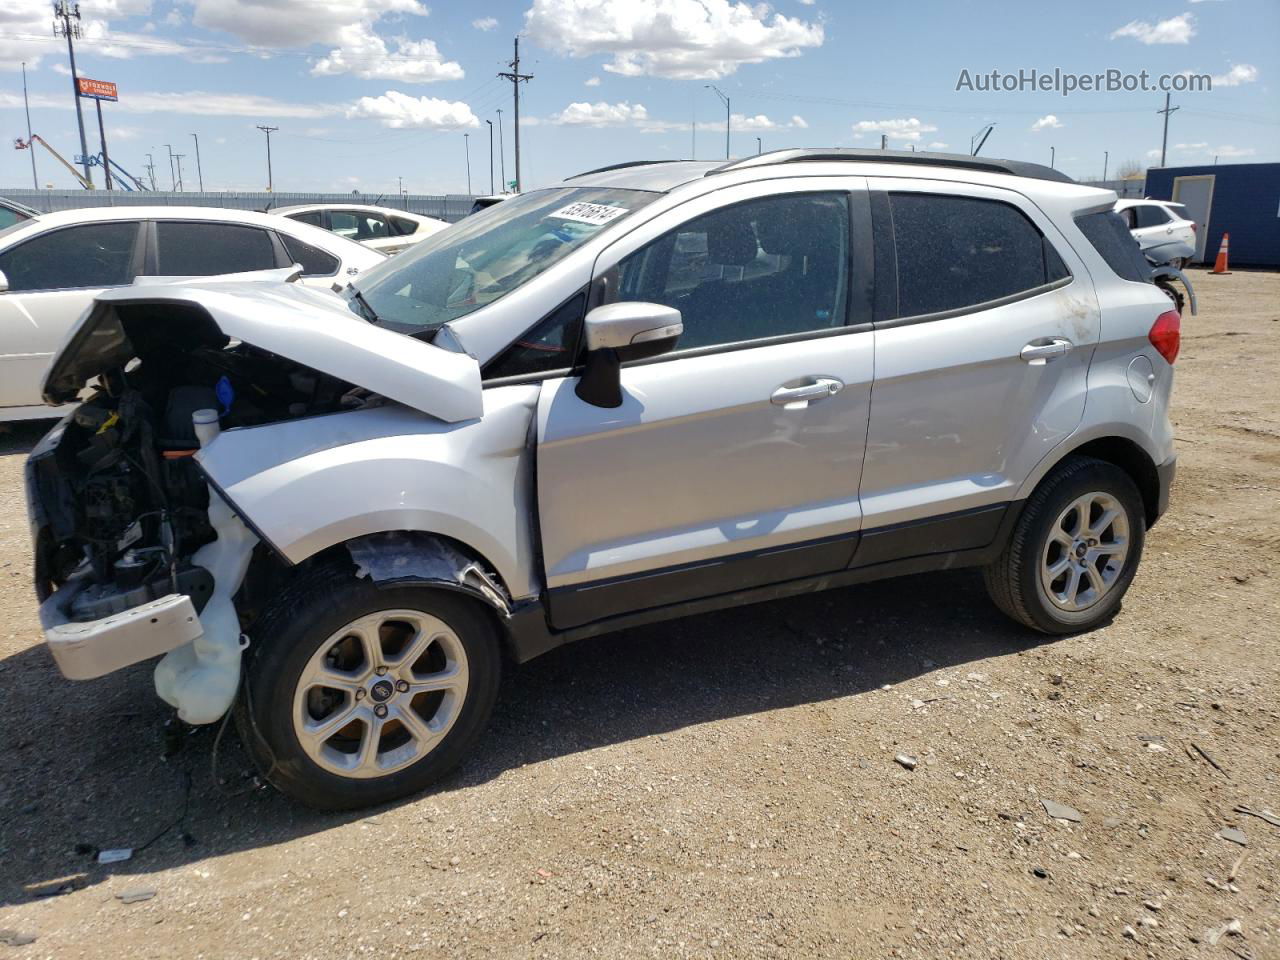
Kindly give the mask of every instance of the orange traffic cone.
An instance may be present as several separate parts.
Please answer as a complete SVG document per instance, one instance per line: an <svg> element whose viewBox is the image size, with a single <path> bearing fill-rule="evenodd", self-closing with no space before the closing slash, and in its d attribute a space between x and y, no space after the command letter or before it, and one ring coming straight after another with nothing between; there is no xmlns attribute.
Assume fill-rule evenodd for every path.
<svg viewBox="0 0 1280 960"><path fill-rule="evenodd" d="M1228 263L1229 233L1224 232L1221 244L1211 274L1220 275L1229 274Z"/></svg>

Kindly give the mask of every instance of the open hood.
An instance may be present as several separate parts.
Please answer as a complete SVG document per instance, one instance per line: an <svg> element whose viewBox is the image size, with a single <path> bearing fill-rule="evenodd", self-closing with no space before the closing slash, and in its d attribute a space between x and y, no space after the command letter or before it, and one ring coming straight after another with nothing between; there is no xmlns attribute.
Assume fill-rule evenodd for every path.
<svg viewBox="0 0 1280 960"><path fill-rule="evenodd" d="M189 323L206 342L210 336L240 341L368 390L445 421L455 422L482 417L483 404L479 364L474 359L368 323L349 311L345 301L328 292L291 283L267 282L262 279L153 281L103 292L69 333L46 376L43 387L45 401L54 405L73 401L90 379L129 362L137 355L129 336L136 324ZM173 304L173 316L154 308Z"/></svg>

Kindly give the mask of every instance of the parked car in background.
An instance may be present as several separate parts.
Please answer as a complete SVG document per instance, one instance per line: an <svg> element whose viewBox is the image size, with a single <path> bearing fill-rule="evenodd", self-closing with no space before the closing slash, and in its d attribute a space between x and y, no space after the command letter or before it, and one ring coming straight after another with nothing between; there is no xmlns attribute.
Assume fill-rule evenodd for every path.
<svg viewBox="0 0 1280 960"><path fill-rule="evenodd" d="M48 646L66 676L83 680L158 655L155 689L189 723L216 723L233 707L243 742L268 781L307 804L338 809L382 802L419 790L458 764L479 739L496 698L504 658L523 662L565 643L655 620L925 570L981 567L994 604L1022 626L1058 636L1094 628L1115 616L1140 564L1146 531L1165 511L1176 464L1168 407L1181 320L1113 208L1117 197L1035 164L884 150L782 150L727 163L682 161L597 170L508 200L358 277L344 301L286 284L177 285L103 293L57 358L43 386L49 403L72 400L93 376L106 384L34 448L28 466L37 585Z"/></svg>
<svg viewBox="0 0 1280 960"><path fill-rule="evenodd" d="M274 208L272 213L328 230L344 238L356 241L388 255L393 255L450 226L447 221L386 207L350 204L339 205L325 204L312 204Z"/></svg>
<svg viewBox="0 0 1280 960"><path fill-rule="evenodd" d="M468 214L469 216L516 196L516 194L498 194L475 197Z"/></svg>
<svg viewBox="0 0 1280 960"><path fill-rule="evenodd" d="M95 297L105 289L130 285L138 276L207 276L255 271L300 264L305 284L326 287L345 284L359 273L385 260L385 255L320 229L282 217L238 210L201 207L132 206L61 211L18 222L0 232L0 421L38 418L58 415L40 401L40 383L56 348Z"/></svg>
<svg viewBox="0 0 1280 960"><path fill-rule="evenodd" d="M1152 261L1161 263L1172 262L1180 268L1186 265L1185 247L1189 246L1194 251L1196 244L1196 224L1186 217L1186 209L1183 204L1167 201L1126 199L1118 201L1116 208L1143 251ZM1169 247L1177 256L1164 256L1161 247Z"/></svg>
<svg viewBox="0 0 1280 960"><path fill-rule="evenodd" d="M4 229L20 222L40 216L38 211L19 202L0 197L0 230Z"/></svg>

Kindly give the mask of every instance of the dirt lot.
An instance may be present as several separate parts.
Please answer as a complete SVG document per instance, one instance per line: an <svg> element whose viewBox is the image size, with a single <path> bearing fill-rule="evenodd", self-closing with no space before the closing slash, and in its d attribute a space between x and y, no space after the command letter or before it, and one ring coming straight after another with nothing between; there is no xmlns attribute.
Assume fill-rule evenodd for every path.
<svg viewBox="0 0 1280 960"><path fill-rule="evenodd" d="M167 709L152 695L148 664L88 684L63 681L39 644L21 478L22 459L40 431L30 426L0 438L0 770L0 927L38 937L30 946L0 946L0 957L626 957L1272 957L1280 957L1280 827L1232 808L1280 811L1280 707L1276 564L1280 533L1280 274L1238 272L1224 279L1197 274L1202 314L1186 321L1175 398L1181 464L1171 513L1152 531L1144 564L1119 618L1101 631L1047 644L997 615L973 571L909 578L655 626L560 650L512 675L479 756L434 794L358 816L316 815L254 786L233 733L220 743L217 786L210 768L216 729L166 734ZM92 849L145 845L129 862L97 866ZM1049 819L1042 798L1075 807L1082 823ZM1244 831L1247 847L1217 836L1224 826ZM898 751L920 758L913 773L893 762ZM142 888L155 896L129 904L117 895Z"/></svg>

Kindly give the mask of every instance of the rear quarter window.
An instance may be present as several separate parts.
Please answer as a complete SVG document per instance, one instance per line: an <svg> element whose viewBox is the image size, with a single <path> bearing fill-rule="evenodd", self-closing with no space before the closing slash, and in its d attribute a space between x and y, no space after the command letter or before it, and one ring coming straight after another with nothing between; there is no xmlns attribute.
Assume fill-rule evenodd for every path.
<svg viewBox="0 0 1280 960"><path fill-rule="evenodd" d="M1145 282L1149 280L1150 268L1137 242L1130 233L1123 217L1113 211L1102 211L1076 217L1074 221L1082 233L1117 276L1135 282Z"/></svg>

